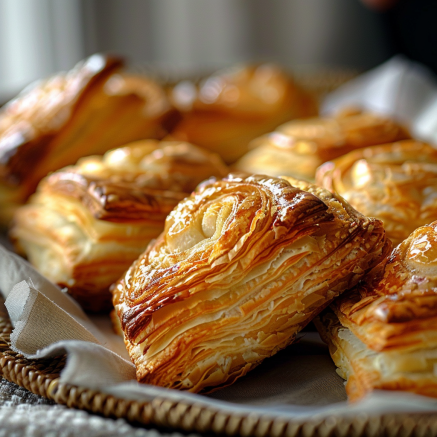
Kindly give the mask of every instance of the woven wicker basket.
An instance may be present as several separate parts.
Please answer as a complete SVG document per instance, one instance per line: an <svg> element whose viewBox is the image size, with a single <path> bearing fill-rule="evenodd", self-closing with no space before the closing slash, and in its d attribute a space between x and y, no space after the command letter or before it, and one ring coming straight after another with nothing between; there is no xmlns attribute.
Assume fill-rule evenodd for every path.
<svg viewBox="0 0 437 437"><path fill-rule="evenodd" d="M437 436L437 415L427 414L388 414L374 417L362 414L357 417L341 417L331 416L326 418L309 420L291 420L275 416L269 417L253 413L248 415L240 413L231 414L222 412L210 407L188 402L177 402L163 398L157 398L150 402L129 401L86 388L60 383L59 376L65 362L65 356L38 360L29 360L11 350L10 344L11 324L7 313L0 306L0 375L36 394L72 408L76 408L114 418L122 418L134 424L159 426L187 431L193 431L226 435L255 436L259 437L270 436L274 437L289 436L404 436ZM295 72L296 80L320 98L357 74L351 71L333 70L310 72L304 69ZM0 243L7 244L4 236L0 234Z"/></svg>
<svg viewBox="0 0 437 437"><path fill-rule="evenodd" d="M150 402L129 401L86 388L64 384L59 381L59 375L65 363L65 357L37 360L28 360L10 349L11 322L3 310L0 314L0 375L36 394L72 408L76 408L114 418L122 418L134 424L152 425L187 431L205 432L226 435L255 436L259 437L270 436L274 437L289 436L404 436L437 436L437 415L425 414L416 415L394 414L372 417L367 415L345 418L333 416L321 419L309 420L291 420L278 417L270 417L254 414L226 414L209 407L188 402L177 402L163 398L157 398Z"/></svg>

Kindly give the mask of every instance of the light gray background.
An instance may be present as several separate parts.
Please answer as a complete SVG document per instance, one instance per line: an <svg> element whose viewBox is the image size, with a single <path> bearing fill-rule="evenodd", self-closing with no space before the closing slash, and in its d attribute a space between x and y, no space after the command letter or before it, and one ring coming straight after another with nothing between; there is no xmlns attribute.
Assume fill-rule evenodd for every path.
<svg viewBox="0 0 437 437"><path fill-rule="evenodd" d="M384 41L381 17L365 8L359 0L0 0L0 96L12 96L27 83L57 71L71 68L77 61L97 51L107 51L125 54L133 63L154 63L188 71L197 71L249 60L278 62L287 66L316 65L350 67L362 70L373 67L388 58L388 49Z"/></svg>

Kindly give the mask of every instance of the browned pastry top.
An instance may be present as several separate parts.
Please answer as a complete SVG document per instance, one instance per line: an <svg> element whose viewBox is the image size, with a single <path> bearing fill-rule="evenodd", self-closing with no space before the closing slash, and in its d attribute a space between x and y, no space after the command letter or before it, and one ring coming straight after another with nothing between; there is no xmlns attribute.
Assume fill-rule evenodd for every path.
<svg viewBox="0 0 437 437"><path fill-rule="evenodd" d="M290 121L276 128L274 132L261 136L251 142L252 149L235 163L234 168L242 171L263 173L276 176L287 175L301 179L314 180L317 168L326 161L345 154L355 149L400 139L407 138L405 130L393 121L375 114L358 112L341 113L335 117L301 119Z"/></svg>
<svg viewBox="0 0 437 437"><path fill-rule="evenodd" d="M93 55L68 72L58 74L47 80L39 82L24 91L0 112L0 181L15 185L26 183L28 194L33 191L39 180L49 172L73 163L83 156L103 153L112 148L143 138L162 138L173 125L177 119L175 112L171 107L163 88L149 78L134 75L121 71L123 64L121 59L100 55Z"/></svg>
<svg viewBox="0 0 437 437"><path fill-rule="evenodd" d="M241 117L267 117L273 113L283 110L286 106L297 105L295 100L300 91L291 78L280 68L271 64L262 64L260 65L243 65L225 70L221 70L204 80L198 86L188 81L181 82L172 90L172 98L175 105L182 111L204 111L225 112L230 115ZM304 113L305 108L296 107L296 112Z"/></svg>
<svg viewBox="0 0 437 437"><path fill-rule="evenodd" d="M136 366L138 380L152 384L194 391L207 390L230 384L262 361L293 341L297 332L342 291L356 283L368 269L378 262L385 246L385 234L380 221L362 216L341 199L324 189L295 179L275 178L263 175L232 174L221 180L213 180L202 183L191 196L180 202L167 218L164 232L131 267L113 289L113 300L131 358Z"/></svg>
<svg viewBox="0 0 437 437"><path fill-rule="evenodd" d="M25 89L19 96L7 104L0 112L0 177L7 180L11 183L19 183L28 171L29 162L34 164L44 156L46 151L43 143L65 125L71 116L73 109L78 103L88 88L92 87L106 78L123 64L122 59L100 55L93 55L66 73L62 73L54 76L45 81L38 82ZM39 140L42 146L38 147L28 145L35 140Z"/></svg>
<svg viewBox="0 0 437 437"><path fill-rule="evenodd" d="M430 224L417 229L403 242L394 249L390 256L371 273L364 283L354 289L351 293L347 293L334 303L334 308L342 323L346 326L369 347L376 350L386 350L423 347L427 348L436 346L437 340L437 220Z"/></svg>
<svg viewBox="0 0 437 437"><path fill-rule="evenodd" d="M125 72L120 72L111 75L104 85L104 91L107 96L125 96L134 95L141 99L142 103L142 111L144 118L153 119L157 118L164 113L169 110L170 106L169 102L164 96L164 90L153 81L148 78Z"/></svg>
<svg viewBox="0 0 437 437"><path fill-rule="evenodd" d="M297 85L291 77L278 67L270 64L244 65L226 70L219 71L197 84L189 81L183 81L175 86L170 95L172 102L182 115L182 119L171 132L173 138L188 141L219 153L228 164L234 162L246 152L251 140L270 131L282 123L295 118L317 115L317 105L314 98L306 91Z"/></svg>
<svg viewBox="0 0 437 437"><path fill-rule="evenodd" d="M257 140L260 144L266 141L272 146L292 150L299 154L317 155L324 162L359 148L408 138L406 131L394 121L378 114L362 112L333 117L317 118L291 121L281 126L263 139Z"/></svg>
<svg viewBox="0 0 437 437"><path fill-rule="evenodd" d="M39 192L47 194L52 192L76 198L99 220L128 222L135 221L155 221L163 223L167 215L177 203L189 194L201 182L212 175L220 177L226 174L226 167L217 156L188 143L176 142L161 142L154 140L143 140L109 152L102 156L94 156L81 159L76 166L67 167L52 174L42 181Z"/></svg>
<svg viewBox="0 0 437 437"><path fill-rule="evenodd" d="M239 265L236 274L226 278L226 283L238 282L247 274L246 268L253 269L253 263L259 264L296 238L314 232L319 222L332 220L332 215L328 213L326 205L315 196L292 186L284 180L257 175L249 177L230 175L222 180L205 184L195 194L179 204L167 218L165 231L152 249L145 253L133 267L127 277L127 283L118 286L126 291L117 297L130 309L123 314L122 325L128 337L133 338L149 323L151 314L162 306L185 299L207 287L218 287L217 279L229 269L229 264ZM256 241L252 241L250 236L257 233Z"/></svg>
<svg viewBox="0 0 437 437"><path fill-rule="evenodd" d="M326 188L339 194L349 201L353 207L368 216L378 217L383 221L388 235L392 240L394 244L398 244L408 237L412 231L418 227L429 223L437 218L437 150L428 144L409 140L379 146L371 147L358 150L326 163L317 172L317 182Z"/></svg>

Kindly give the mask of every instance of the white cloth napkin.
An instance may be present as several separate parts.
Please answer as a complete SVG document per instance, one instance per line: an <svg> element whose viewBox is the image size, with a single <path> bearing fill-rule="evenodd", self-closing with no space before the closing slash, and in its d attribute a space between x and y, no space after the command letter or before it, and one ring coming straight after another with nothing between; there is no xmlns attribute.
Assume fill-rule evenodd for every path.
<svg viewBox="0 0 437 437"><path fill-rule="evenodd" d="M345 107L359 107L390 116L407 125L413 137L437 145L437 80L430 70L420 64L409 61L401 56L396 56L380 66L350 81L327 96L322 106L322 112L326 114L332 114Z"/></svg>
<svg viewBox="0 0 437 437"><path fill-rule="evenodd" d="M198 395L137 383L133 365L117 353L110 331L100 332L72 299L38 273L26 262L0 245L0 290L6 298L6 306L15 327L11 339L13 348L29 358L47 357L67 353L67 363L61 374L61 381L67 383L98 390L124 399L150 401L157 397L208 405L226 412L249 414L256 412L269 416L279 416L283 418L302 418L318 415L371 413L378 414L386 412L420 412L437 411L437 401L427 398L406 393L401 395L383 392L376 392L358 404L351 406L346 403L343 382L337 374L324 346L318 341L315 333L304 334L300 342L266 361L256 369L230 387L220 390L209 396Z"/></svg>
<svg viewBox="0 0 437 437"><path fill-rule="evenodd" d="M135 372L133 364L108 348L110 342L89 319L76 302L40 274L27 262L0 246L0 290L6 299L5 304L14 328L11 338L12 348L29 358L39 358L67 353L67 364L61 376L62 381L94 388L98 388L109 383L116 383L135 379Z"/></svg>
<svg viewBox="0 0 437 437"><path fill-rule="evenodd" d="M62 382L98 390L121 398L148 401L158 397L209 405L226 412L258 413L286 418L336 414L345 415L362 413L379 414L390 412L437 412L437 400L407 393L375 392L358 404L348 405L342 379L335 372L335 367L323 345L314 332L303 335L301 341L274 356L231 386L207 396L197 395L136 383L134 367L128 358L121 339L111 332L109 318L93 317L102 331L87 316L74 301L57 287L38 273L26 262L0 245L0 290L6 299L6 304L14 329L11 339L13 349L30 358L46 357L67 353L67 363L60 377ZM347 106L359 106L393 116L408 124L414 135L437 145L437 87L435 79L424 67L397 57L345 85L329 95L323 105L323 112L329 113Z"/></svg>

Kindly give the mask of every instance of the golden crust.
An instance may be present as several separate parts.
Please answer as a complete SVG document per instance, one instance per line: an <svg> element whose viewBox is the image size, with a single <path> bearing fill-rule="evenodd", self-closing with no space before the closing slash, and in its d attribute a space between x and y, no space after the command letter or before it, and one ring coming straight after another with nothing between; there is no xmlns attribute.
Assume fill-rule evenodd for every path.
<svg viewBox="0 0 437 437"><path fill-rule="evenodd" d="M437 397L437 377L434 370L437 363L437 349L431 347L421 350L410 351L406 353L393 350L377 352L369 348L353 334L351 330L342 325L336 315L329 310L327 310L314 320L316 326L323 340L328 344L331 356L338 369L337 373L346 380L346 391L350 402L361 400L365 395L374 390L392 390L407 391L427 396Z"/></svg>
<svg viewBox="0 0 437 437"><path fill-rule="evenodd" d="M325 315L317 324L322 336L331 346L331 353L337 365L343 369L343 377L350 378L351 391L350 396L354 399L358 399L371 390L379 388L394 390L405 390L426 395L437 397L437 307L437 221L417 229L368 275L364 282L349 292L344 294L331 305L335 314Z"/></svg>
<svg viewBox="0 0 437 437"><path fill-rule="evenodd" d="M291 343L297 332L337 295L357 282L362 276L385 252L385 237L381 222L361 216L341 199L326 190L301 181L257 175L250 176L234 174L222 180L205 182L190 197L181 202L168 217L164 232L133 265L113 289L113 301L123 329L127 349L137 369L137 379L142 382L196 392L214 389L230 384L266 358Z"/></svg>
<svg viewBox="0 0 437 437"><path fill-rule="evenodd" d="M236 163L235 168L243 171L267 173L276 176L284 174L309 180L313 180L317 168L324 162L345 154L352 150L374 145L408 138L408 135L404 129L393 121L382 116L370 113L349 113L327 118L313 118L305 120L295 120L278 127L275 131L253 141L251 150Z"/></svg>
<svg viewBox="0 0 437 437"><path fill-rule="evenodd" d="M44 178L29 203L17 209L11 235L36 267L50 279L64 287L87 309L98 310L110 306L110 296L108 289L144 250L149 242L162 231L167 214L203 180L212 176L220 177L226 174L226 168L219 157L187 143L145 140L108 152L104 155L82 158L77 165L64 168Z"/></svg>
<svg viewBox="0 0 437 437"><path fill-rule="evenodd" d="M402 243L394 249L390 256L379 265L360 286L337 301L333 307L342 324L346 326L370 348L379 351L394 349L401 350L420 348L424 346L437 346L437 331L435 327L437 315L437 253L437 221L432 224L418 228Z"/></svg>
<svg viewBox="0 0 437 437"><path fill-rule="evenodd" d="M317 183L332 191L336 192L349 201L352 206L367 216L373 216L382 220L388 236L394 244L398 244L409 236L413 230L434 220L437 216L437 150L427 144L409 140L366 148L352 152L333 161L325 163L317 172Z"/></svg>
<svg viewBox="0 0 437 437"><path fill-rule="evenodd" d="M288 120L316 115L317 109L314 99L307 93L298 87L286 73L276 66L268 64L255 66L245 65L217 72L197 85L187 81L179 83L171 92L172 103L183 113L183 118L172 132L172 137L192 142L220 154L227 163L234 162L247 151L249 142L258 136L269 131Z"/></svg>
<svg viewBox="0 0 437 437"><path fill-rule="evenodd" d="M0 113L0 198L1 204L0 221L7 224L14 209L26 199L34 190L40 179L50 172L75 162L82 156L103 153L112 148L138 139L163 137L171 126L171 120L174 116L164 90L151 80L130 75L119 71L123 65L121 59L99 55L95 55L80 63L68 73L61 73L45 81L39 82L24 90L20 95L5 106Z"/></svg>

